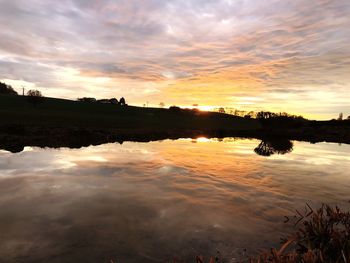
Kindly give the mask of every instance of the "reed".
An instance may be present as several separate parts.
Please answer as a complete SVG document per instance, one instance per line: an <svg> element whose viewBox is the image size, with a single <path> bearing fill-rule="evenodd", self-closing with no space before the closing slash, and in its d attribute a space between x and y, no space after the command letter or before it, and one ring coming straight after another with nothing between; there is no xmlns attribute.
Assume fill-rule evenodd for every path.
<svg viewBox="0 0 350 263"><path fill-rule="evenodd" d="M273 248L256 256L250 257L240 263L316 263L320 262L331 263L350 263L350 213L342 211L338 206L333 207L323 204L319 209L314 210L307 203L303 212L297 210L294 216L290 217L286 217L285 223L292 223L296 229L294 233L287 238L282 238L282 243L279 249ZM206 261L202 256L196 256L193 262L198 263L222 263L227 262L221 256L211 257ZM166 263L184 263L185 261L174 259Z"/></svg>
<svg viewBox="0 0 350 263"><path fill-rule="evenodd" d="M292 218L286 217L286 222L292 222L296 228L296 232L288 238L283 239L283 244L278 250L274 248L255 257L250 258L247 262L254 263L293 263L297 262L310 263L322 262L333 263L350 263L350 213L341 211L339 207L332 207L328 205L322 205L319 209L313 210L307 203L304 213L296 210L296 214Z"/></svg>

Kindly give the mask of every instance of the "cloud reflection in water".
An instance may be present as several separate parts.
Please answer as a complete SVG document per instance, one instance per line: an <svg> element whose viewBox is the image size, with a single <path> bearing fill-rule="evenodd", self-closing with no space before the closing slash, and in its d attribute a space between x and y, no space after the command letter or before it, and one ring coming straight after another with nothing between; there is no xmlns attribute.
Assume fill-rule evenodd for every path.
<svg viewBox="0 0 350 263"><path fill-rule="evenodd" d="M189 257L200 253L215 254L218 249L227 257L237 257L245 247L253 251L259 247L268 247L277 243L283 227L283 216L288 215L296 208L301 208L306 201L316 205L322 202L335 203L345 206L348 198L350 160L347 154L350 150L348 145L294 143L294 152L284 155L274 155L267 158L256 155L252 150L260 143L255 140L200 140L198 144L184 138L184 140L143 143L110 144L80 149L64 149L58 150L31 148L23 152L15 154L0 151L0 231L3 241L0 245L0 261L11 262L70 262L103 262L113 258L123 262L157 262L175 255Z"/></svg>

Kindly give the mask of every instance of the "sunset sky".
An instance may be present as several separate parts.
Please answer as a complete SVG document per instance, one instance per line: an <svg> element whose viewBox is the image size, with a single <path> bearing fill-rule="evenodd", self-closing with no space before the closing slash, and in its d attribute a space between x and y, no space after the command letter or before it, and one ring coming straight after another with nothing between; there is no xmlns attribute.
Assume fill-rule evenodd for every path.
<svg viewBox="0 0 350 263"><path fill-rule="evenodd" d="M344 0L177 0L62 0L58 1L42 0L0 0L0 80L10 84L19 92L22 86L39 89L46 96L74 99L85 96L100 98L124 96L131 105L142 105L148 101L150 105L158 106L161 101L167 106L174 105L187 106L198 104L202 106L224 106L247 110L258 110L285 111L318 119L336 118L340 111L346 116L350 115L350 0Z"/></svg>

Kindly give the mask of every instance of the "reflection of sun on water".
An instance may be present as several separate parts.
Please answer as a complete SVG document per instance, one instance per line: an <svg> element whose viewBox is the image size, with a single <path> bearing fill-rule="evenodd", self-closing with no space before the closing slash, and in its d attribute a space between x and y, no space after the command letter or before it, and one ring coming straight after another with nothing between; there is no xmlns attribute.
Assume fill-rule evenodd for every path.
<svg viewBox="0 0 350 263"><path fill-rule="evenodd" d="M77 246L77 253L83 254L87 250L95 251L96 243L87 243L78 236L72 234L92 229L95 240L105 240L101 243L106 254L122 254L135 248L142 248L140 254L155 258L169 258L169 254L193 255L204 248L213 247L213 255L218 250L231 258L242 251L242 247L247 247L251 250L262 247L268 248L274 242L278 245L279 235L286 226L283 222L284 215L290 215L292 209L302 208L306 202L313 199L313 204L330 200L344 206L350 184L347 172L350 165L348 158L349 146L339 149L337 145L297 143L293 154L282 156L286 160L258 157L253 150L261 141L255 140L226 138L222 141L201 136L193 140L199 143L193 145L190 139L145 143L126 142L122 145L111 144L75 149L37 149L19 154L0 154L0 198L2 207L0 219L10 218L11 222L2 220L2 243L9 246L0 245L0 255L11 255L10 261L26 254L19 255L12 244L25 244L29 247L38 246L36 240L46 240L48 233L52 233L49 245L58 246L61 255L71 254L72 244ZM36 248L34 258L53 256L45 244ZM325 160L319 159L319 166L306 162L318 157L331 160L335 163L325 164ZM38 213L45 211L42 224L37 224ZM161 246L165 247L164 255L156 250ZM120 248L113 245L122 242ZM143 257L134 261L142 262ZM68 243L66 236L72 237ZM34 241L32 233L37 235Z"/></svg>
<svg viewBox="0 0 350 263"><path fill-rule="evenodd" d="M25 149L22 150L22 152L31 152L35 149L33 147L27 146L23 148Z"/></svg>

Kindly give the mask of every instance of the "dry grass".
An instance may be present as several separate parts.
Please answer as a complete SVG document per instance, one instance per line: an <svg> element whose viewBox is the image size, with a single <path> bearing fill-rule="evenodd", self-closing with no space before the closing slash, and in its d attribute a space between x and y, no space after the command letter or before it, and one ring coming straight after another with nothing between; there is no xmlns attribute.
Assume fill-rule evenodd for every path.
<svg viewBox="0 0 350 263"><path fill-rule="evenodd" d="M350 213L341 211L338 207L331 207L327 205L323 205L318 210L314 210L307 204L304 214L296 210L296 215L292 218L287 217L287 221L292 222L297 227L297 231L290 237L284 240L283 244L279 250L273 249L254 258L249 259L248 262L255 263L293 263L297 262L312 263L320 262L335 263L350 263Z"/></svg>
<svg viewBox="0 0 350 263"><path fill-rule="evenodd" d="M341 211L338 207L332 207L328 205L322 205L318 210L314 210L307 204L304 212L296 211L296 215L292 217L286 217L286 223L293 223L297 231L294 234L287 238L282 239L282 244L279 249L273 248L255 257L251 257L243 262L248 263L316 263L320 262L333 263L350 263L350 213ZM212 257L205 261L202 256L197 256L193 262L198 263L222 263L226 262L220 257ZM183 261L175 259L166 263L185 263Z"/></svg>
<svg viewBox="0 0 350 263"><path fill-rule="evenodd" d="M285 223L293 223L297 231L294 234L287 238L282 239L282 244L279 249L273 248L255 257L251 257L241 263L244 263L336 263L350 263L350 213L341 211L339 207L332 207L328 205L322 205L318 210L314 210L307 204L304 212L297 211L294 217L286 217ZM217 255L206 260L201 256L196 256L192 262L197 263L226 263L218 251ZM185 263L185 261L175 258L165 263ZM111 263L115 263L111 259Z"/></svg>

